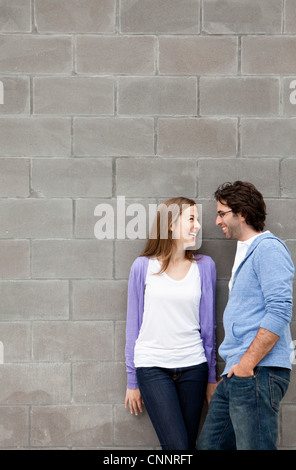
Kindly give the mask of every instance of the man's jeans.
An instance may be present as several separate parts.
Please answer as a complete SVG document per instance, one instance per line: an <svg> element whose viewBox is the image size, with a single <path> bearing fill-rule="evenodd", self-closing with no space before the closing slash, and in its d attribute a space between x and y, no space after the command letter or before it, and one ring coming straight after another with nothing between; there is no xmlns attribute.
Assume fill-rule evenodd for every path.
<svg viewBox="0 0 296 470"><path fill-rule="evenodd" d="M287 390L290 379L290 370L276 367L255 367L254 376L248 377L239 377L234 375L229 378L225 375L219 384L211 400L209 410L197 444L197 450L276 450L276 444L278 433L278 415L280 402Z"/></svg>
<svg viewBox="0 0 296 470"><path fill-rule="evenodd" d="M136 369L137 377L141 394L147 411L157 434L163 450L194 450L196 446L196 442L201 414L204 402L206 389L208 381L208 364L206 362L201 364L184 368L170 369L155 367L140 367Z"/></svg>

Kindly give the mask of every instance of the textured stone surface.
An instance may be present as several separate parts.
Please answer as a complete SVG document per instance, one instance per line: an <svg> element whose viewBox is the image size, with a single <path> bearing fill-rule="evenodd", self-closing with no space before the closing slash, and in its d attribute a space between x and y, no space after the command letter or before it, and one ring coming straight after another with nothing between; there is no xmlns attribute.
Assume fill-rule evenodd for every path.
<svg viewBox="0 0 296 470"><path fill-rule="evenodd" d="M1 0L0 3L1 14L1 18L0 29L1 33L6 32L31 32L31 9L30 0Z"/></svg>
<svg viewBox="0 0 296 470"><path fill-rule="evenodd" d="M159 449L159 442L146 411L136 418L124 406L126 382L125 359L125 336L128 279L131 264L143 250L157 204L170 197L182 195L193 198L202 205L202 241L200 252L211 256L216 264L218 280L216 293L217 347L224 338L223 313L228 298L228 284L236 248L236 242L225 240L220 228L215 226L216 208L213 193L222 182L239 179L253 182L264 195L267 207L266 228L285 240L296 264L296 189L296 0L0 0L0 381L0 449L106 449L110 450ZM290 386L280 408L279 449L296 449L296 377L293 369ZM104 241L96 238L95 228L103 216L97 208L109 211L114 233ZM292 337L296 342L296 315L294 307ZM218 355L217 374L225 367Z"/></svg>
<svg viewBox="0 0 296 470"><path fill-rule="evenodd" d="M166 0L149 0L149 3L145 0L120 0L120 19L121 31L127 33L181 33L187 34L194 33L199 33L200 4L200 0L170 0L169 4Z"/></svg>
<svg viewBox="0 0 296 470"><path fill-rule="evenodd" d="M36 22L38 32L57 32L74 33L81 32L85 33L98 32L114 32L115 0L85 0L66 0L62 2L58 0L51 0L47 1L39 0L35 0Z"/></svg>
<svg viewBox="0 0 296 470"><path fill-rule="evenodd" d="M200 80L200 111L201 115L238 115L247 116L251 115L256 116L274 116L279 114L279 79L250 77L246 78L202 78Z"/></svg>
<svg viewBox="0 0 296 470"><path fill-rule="evenodd" d="M172 36L168 37L159 37L159 69L161 74L177 74L185 75L208 74L235 74L237 67L237 38L233 37L222 37L196 36L192 37L188 36Z"/></svg>
<svg viewBox="0 0 296 470"><path fill-rule="evenodd" d="M295 73L296 69L296 51L295 47L296 43L296 36L272 36L247 36L242 39L242 72L246 74L288 74Z"/></svg>
<svg viewBox="0 0 296 470"><path fill-rule="evenodd" d="M259 0L255 2L251 0L206 0L204 3L204 31L215 34L218 33L226 34L239 33L263 33L270 34L281 33L281 15L282 5L276 0Z"/></svg>

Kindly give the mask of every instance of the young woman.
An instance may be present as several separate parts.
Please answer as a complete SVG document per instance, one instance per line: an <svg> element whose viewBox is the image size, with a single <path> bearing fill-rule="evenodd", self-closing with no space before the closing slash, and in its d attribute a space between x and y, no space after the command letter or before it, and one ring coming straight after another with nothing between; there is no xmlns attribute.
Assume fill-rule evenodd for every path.
<svg viewBox="0 0 296 470"><path fill-rule="evenodd" d="M201 413L205 397L209 401L216 387L215 308L215 293L216 273L214 261L206 255L198 255L194 248L197 234L200 229L197 206L193 200L182 197L168 199L158 207L157 214L144 251L132 264L129 279L126 336L126 364L128 377L125 406L129 406L131 413L139 414L144 403L163 450L194 450L197 437Z"/></svg>

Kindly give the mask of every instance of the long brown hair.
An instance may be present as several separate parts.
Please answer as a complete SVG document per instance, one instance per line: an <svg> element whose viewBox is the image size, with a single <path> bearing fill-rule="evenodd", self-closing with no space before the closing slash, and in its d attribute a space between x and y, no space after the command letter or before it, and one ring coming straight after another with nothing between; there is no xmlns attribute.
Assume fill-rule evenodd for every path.
<svg viewBox="0 0 296 470"><path fill-rule="evenodd" d="M173 251L174 241L171 230L170 229L172 225L182 213L185 208L196 205L194 200L184 197L174 197L176 198L171 198L163 202L158 206L156 215L144 250L140 256L145 256L150 258L154 257L161 258L162 264L162 268L158 274L163 273L167 268L170 262ZM185 259L192 261L196 260L197 250L193 250L185 250Z"/></svg>

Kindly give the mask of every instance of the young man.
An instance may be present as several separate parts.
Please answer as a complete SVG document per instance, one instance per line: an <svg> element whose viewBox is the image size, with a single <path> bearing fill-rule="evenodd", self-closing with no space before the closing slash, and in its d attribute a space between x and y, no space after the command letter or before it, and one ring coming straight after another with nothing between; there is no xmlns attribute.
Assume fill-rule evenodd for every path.
<svg viewBox="0 0 296 470"><path fill-rule="evenodd" d="M250 183L237 181L232 184L226 183L218 188L215 194L217 205L216 225L221 227L226 238L238 240L236 256L229 285L230 292L223 319L225 337L219 349L219 353L226 365L220 382L212 398L207 416L198 441L197 450L221 450L225 449L250 450L275 450L278 432L278 419L279 405L288 387L290 378L292 343L289 324L292 316L292 288L294 269L290 254L285 244L268 231L263 232L266 213L264 200L260 192Z"/></svg>

